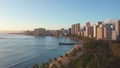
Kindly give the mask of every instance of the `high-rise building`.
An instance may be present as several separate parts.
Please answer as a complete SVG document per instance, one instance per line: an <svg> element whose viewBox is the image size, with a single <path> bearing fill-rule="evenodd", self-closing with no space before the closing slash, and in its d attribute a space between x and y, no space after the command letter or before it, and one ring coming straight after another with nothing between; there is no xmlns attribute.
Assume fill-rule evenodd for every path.
<svg viewBox="0 0 120 68"><path fill-rule="evenodd" d="M68 29L68 34L71 35L71 28Z"/></svg>
<svg viewBox="0 0 120 68"><path fill-rule="evenodd" d="M75 24L73 24L71 30L71 34L74 35L75 33Z"/></svg>
<svg viewBox="0 0 120 68"><path fill-rule="evenodd" d="M97 22L95 22L97 23L93 25L93 37L97 38L97 28L101 26L99 25L102 25L103 22L99 22L101 21Z"/></svg>
<svg viewBox="0 0 120 68"><path fill-rule="evenodd" d="M78 33L79 31L80 33L80 23L76 23L78 24L73 24L71 30L72 35L77 35Z"/></svg>
<svg viewBox="0 0 120 68"><path fill-rule="evenodd" d="M104 35L104 30L102 25L100 25L97 29L97 39L103 39Z"/></svg>
<svg viewBox="0 0 120 68"><path fill-rule="evenodd" d="M84 29L81 29L80 31L80 35L83 36L84 36Z"/></svg>
<svg viewBox="0 0 120 68"><path fill-rule="evenodd" d="M80 31L80 23L77 23L76 26L75 34L77 35Z"/></svg>
<svg viewBox="0 0 120 68"><path fill-rule="evenodd" d="M65 36L69 35L69 31L70 30L66 29L64 31L64 36Z"/></svg>
<svg viewBox="0 0 120 68"><path fill-rule="evenodd" d="M61 28L60 32L61 36L63 36L65 32L65 29L63 28Z"/></svg>
<svg viewBox="0 0 120 68"><path fill-rule="evenodd" d="M104 27L104 39L107 40L111 40L112 38L112 27L111 29L112 24L105 24Z"/></svg>
<svg viewBox="0 0 120 68"><path fill-rule="evenodd" d="M101 24L104 22L100 21L98 23L97 21L97 26L103 25Z"/></svg>
<svg viewBox="0 0 120 68"><path fill-rule="evenodd" d="M90 25L88 33L88 37L93 37L93 27L91 26Z"/></svg>
<svg viewBox="0 0 120 68"><path fill-rule="evenodd" d="M87 37L87 33L88 32L84 31L84 37Z"/></svg>
<svg viewBox="0 0 120 68"><path fill-rule="evenodd" d="M55 32L55 36L58 37L60 37L61 33L61 31L60 30L56 30Z"/></svg>
<svg viewBox="0 0 120 68"><path fill-rule="evenodd" d="M112 40L116 40L117 38L117 32L116 31L112 31Z"/></svg>
<svg viewBox="0 0 120 68"><path fill-rule="evenodd" d="M87 22L85 28L86 29L84 33L85 33L85 36L90 37L94 36L93 35L93 28L90 24L90 22Z"/></svg>
<svg viewBox="0 0 120 68"><path fill-rule="evenodd" d="M84 25L83 30L83 36L87 37L86 31L86 27Z"/></svg>
<svg viewBox="0 0 120 68"><path fill-rule="evenodd" d="M93 28L93 33L94 31L93 36L93 37L97 37L97 25L94 25Z"/></svg>
<svg viewBox="0 0 120 68"><path fill-rule="evenodd" d="M89 36L89 32L90 22L87 22L85 28L86 29L85 32L85 36L89 37L87 36Z"/></svg>
<svg viewBox="0 0 120 68"><path fill-rule="evenodd" d="M117 32L117 36L120 36L120 20L114 20L115 31Z"/></svg>
<svg viewBox="0 0 120 68"><path fill-rule="evenodd" d="M75 33L73 34L77 35L77 24L75 24Z"/></svg>
<svg viewBox="0 0 120 68"><path fill-rule="evenodd" d="M87 26L84 28L86 29L85 32L85 36L87 36L88 38L89 32L88 34L89 30L89 27Z"/></svg>
<svg viewBox="0 0 120 68"><path fill-rule="evenodd" d="M90 22L88 22L87 21L86 26L90 26Z"/></svg>

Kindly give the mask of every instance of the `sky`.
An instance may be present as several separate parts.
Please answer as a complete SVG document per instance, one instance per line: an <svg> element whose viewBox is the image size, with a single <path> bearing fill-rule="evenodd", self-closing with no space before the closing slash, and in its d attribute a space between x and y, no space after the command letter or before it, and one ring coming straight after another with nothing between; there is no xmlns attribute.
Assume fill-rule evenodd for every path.
<svg viewBox="0 0 120 68"><path fill-rule="evenodd" d="M71 27L71 25L75 23L79 23L83 26L86 22L90 21L92 24L98 21L102 21L108 19L120 19L120 0L0 0L0 31L14 31L29 30L33 30L34 28L38 28L40 27L48 29L54 29L67 28Z"/></svg>

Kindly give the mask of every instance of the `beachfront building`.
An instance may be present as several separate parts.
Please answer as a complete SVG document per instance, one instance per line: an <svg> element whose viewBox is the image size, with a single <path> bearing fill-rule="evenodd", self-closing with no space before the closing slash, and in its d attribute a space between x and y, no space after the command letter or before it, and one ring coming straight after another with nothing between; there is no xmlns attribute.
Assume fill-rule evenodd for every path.
<svg viewBox="0 0 120 68"><path fill-rule="evenodd" d="M87 22L86 24L84 33L87 38L89 36L89 32L90 22Z"/></svg>
<svg viewBox="0 0 120 68"><path fill-rule="evenodd" d="M104 24L104 28L103 26L104 30L104 39L107 40L111 40L112 38L112 27L111 29L112 24Z"/></svg>
<svg viewBox="0 0 120 68"><path fill-rule="evenodd" d="M34 36L44 36L46 31L46 29L44 28L36 28L38 29L34 29Z"/></svg>
<svg viewBox="0 0 120 68"><path fill-rule="evenodd" d="M69 35L69 30L68 29L64 29L63 35L65 36Z"/></svg>
<svg viewBox="0 0 120 68"><path fill-rule="evenodd" d="M80 23L78 23L77 22L76 27L75 33L76 31L75 35L76 33L78 35L80 32Z"/></svg>
<svg viewBox="0 0 120 68"><path fill-rule="evenodd" d="M60 30L56 30L55 32L55 36L58 37L61 35L61 31Z"/></svg>
<svg viewBox="0 0 120 68"><path fill-rule="evenodd" d="M117 38L117 32L116 31L112 31L112 40L116 40Z"/></svg>
<svg viewBox="0 0 120 68"><path fill-rule="evenodd" d="M93 37L95 37L96 39L97 35L97 26L98 25L94 24L93 29Z"/></svg>
<svg viewBox="0 0 120 68"><path fill-rule="evenodd" d="M97 39L103 39L104 35L104 32L103 25L100 25L97 29Z"/></svg>
<svg viewBox="0 0 120 68"><path fill-rule="evenodd" d="M87 22L85 27L84 36L89 37L93 37L93 28L90 24L90 22Z"/></svg>
<svg viewBox="0 0 120 68"><path fill-rule="evenodd" d="M34 35L34 31L27 30L22 33L25 35Z"/></svg>
<svg viewBox="0 0 120 68"><path fill-rule="evenodd" d="M80 35L83 36L84 36L84 29L81 29L80 31Z"/></svg>
<svg viewBox="0 0 120 68"><path fill-rule="evenodd" d="M71 30L71 34L74 35L75 33L75 24L73 24Z"/></svg>
<svg viewBox="0 0 120 68"><path fill-rule="evenodd" d="M120 20L114 20L115 31L117 32L117 36L120 36Z"/></svg>
<svg viewBox="0 0 120 68"><path fill-rule="evenodd" d="M80 23L76 23L78 24L73 24L71 30L71 34L74 35L78 35L78 34L80 31Z"/></svg>
<svg viewBox="0 0 120 68"><path fill-rule="evenodd" d="M102 21L98 21L97 23L96 21L97 26L99 26L103 24L103 22Z"/></svg>
<svg viewBox="0 0 120 68"><path fill-rule="evenodd" d="M71 35L71 28L69 28L68 31L68 35Z"/></svg>
<svg viewBox="0 0 120 68"><path fill-rule="evenodd" d="M89 38L93 37L93 27L91 25L89 28L89 37L88 35Z"/></svg>

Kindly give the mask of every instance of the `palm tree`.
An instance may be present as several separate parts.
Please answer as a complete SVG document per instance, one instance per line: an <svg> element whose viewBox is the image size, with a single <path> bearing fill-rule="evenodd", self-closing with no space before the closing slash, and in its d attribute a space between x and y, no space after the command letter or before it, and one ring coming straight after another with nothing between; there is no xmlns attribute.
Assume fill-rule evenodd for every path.
<svg viewBox="0 0 120 68"><path fill-rule="evenodd" d="M68 57L69 56L67 53L64 55Z"/></svg>
<svg viewBox="0 0 120 68"><path fill-rule="evenodd" d="M39 66L40 65L37 64L33 65L33 68L39 68Z"/></svg>
<svg viewBox="0 0 120 68"><path fill-rule="evenodd" d="M57 65L53 64L51 68L58 68Z"/></svg>
<svg viewBox="0 0 120 68"><path fill-rule="evenodd" d="M49 63L53 62L52 61L51 57L49 60Z"/></svg>
<svg viewBox="0 0 120 68"><path fill-rule="evenodd" d="M55 56L54 60L57 61L57 58Z"/></svg>
<svg viewBox="0 0 120 68"><path fill-rule="evenodd" d="M64 56L60 55L61 58Z"/></svg>

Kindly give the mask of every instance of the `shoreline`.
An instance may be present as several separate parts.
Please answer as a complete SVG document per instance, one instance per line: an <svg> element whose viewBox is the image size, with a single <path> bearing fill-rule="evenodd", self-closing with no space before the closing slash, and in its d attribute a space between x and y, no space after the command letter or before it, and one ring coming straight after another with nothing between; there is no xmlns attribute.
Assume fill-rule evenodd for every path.
<svg viewBox="0 0 120 68"><path fill-rule="evenodd" d="M48 68L52 68L54 65L58 67L58 68L62 66L66 66L71 62L69 61L78 57L82 54L81 50L81 46L79 45L74 45L74 47L63 55L57 58L57 60L55 60L50 63ZM74 51L75 51L75 52L74 53ZM77 52L76 53L76 51L77 51Z"/></svg>

